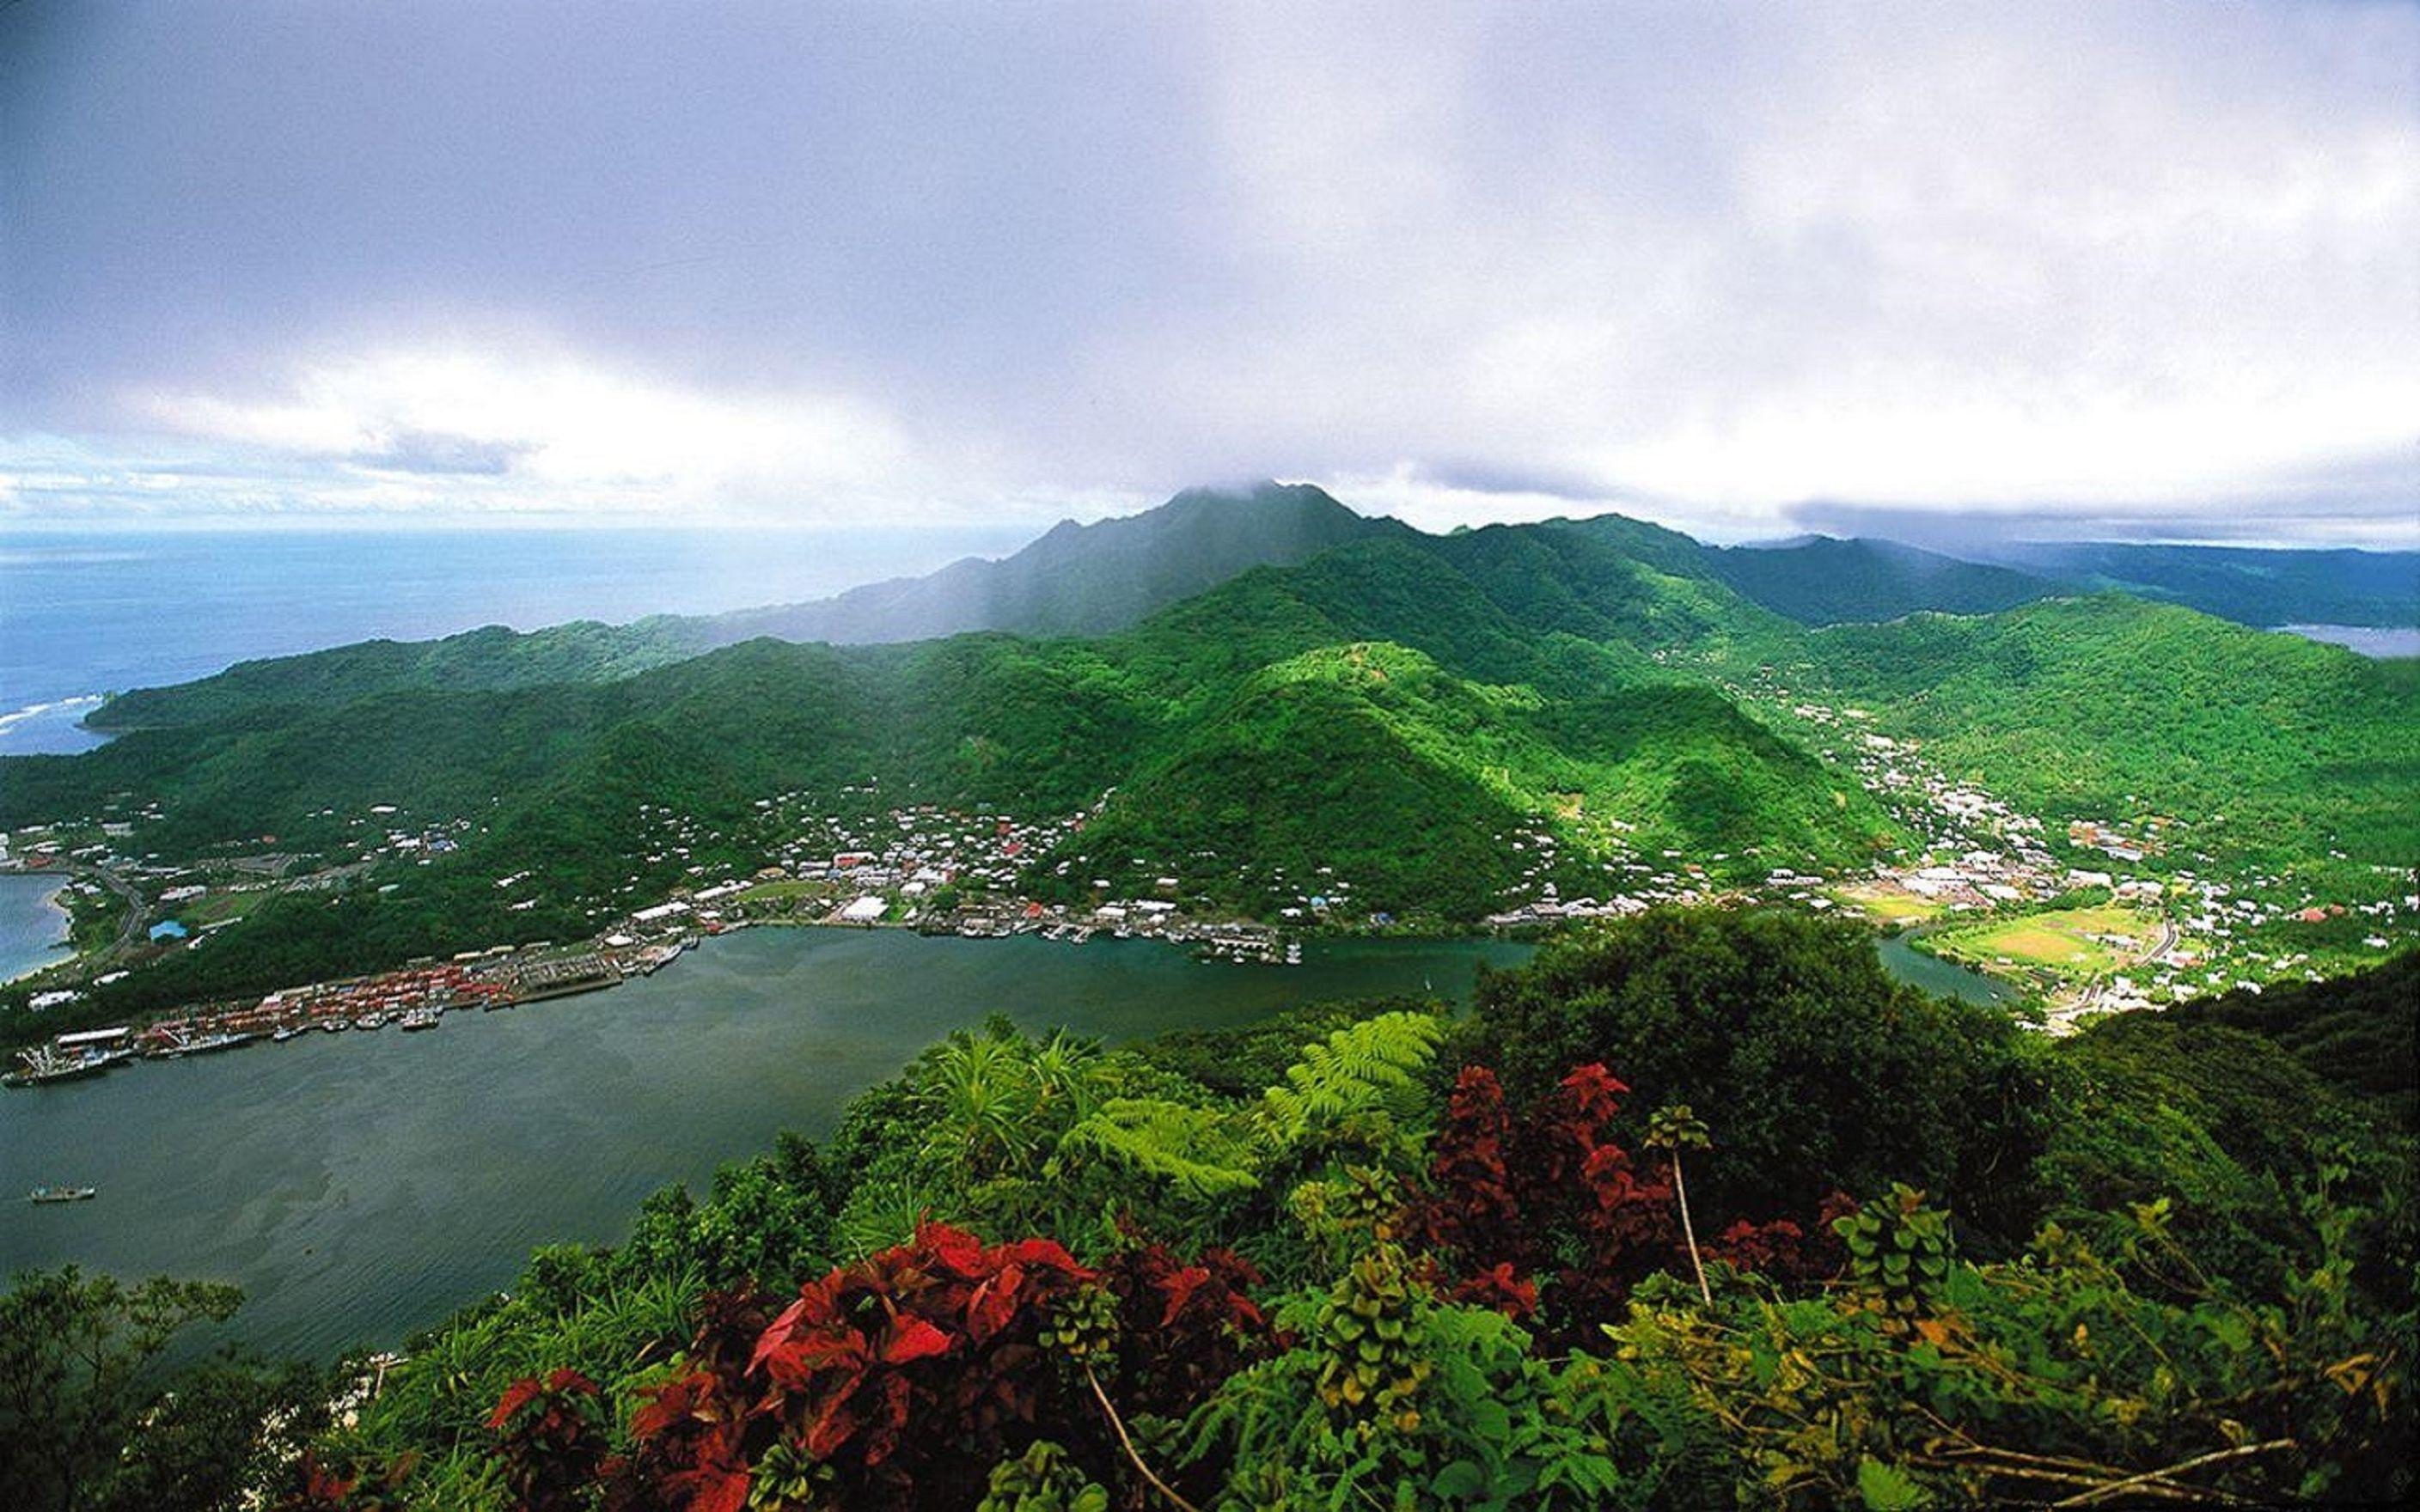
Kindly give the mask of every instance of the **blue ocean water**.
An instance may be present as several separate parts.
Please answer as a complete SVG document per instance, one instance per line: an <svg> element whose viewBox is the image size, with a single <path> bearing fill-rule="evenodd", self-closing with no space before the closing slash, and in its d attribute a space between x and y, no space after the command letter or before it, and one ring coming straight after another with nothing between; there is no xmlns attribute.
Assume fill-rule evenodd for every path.
<svg viewBox="0 0 2420 1512"><path fill-rule="evenodd" d="M0 983L67 958L69 952L63 948L68 927L67 914L51 900L68 879L53 876L0 874Z"/></svg>
<svg viewBox="0 0 2420 1512"><path fill-rule="evenodd" d="M832 532L650 529L338 531L236 530L135 532L0 532L0 754L73 751L98 743L75 724L104 693L193 679L244 659L294 654L371 638L424 639L496 623L523 630L581 618L620 623L659 612L695 613L821 597L868 580L931 570L961 556L1009 552L1035 533L1030 527Z"/></svg>

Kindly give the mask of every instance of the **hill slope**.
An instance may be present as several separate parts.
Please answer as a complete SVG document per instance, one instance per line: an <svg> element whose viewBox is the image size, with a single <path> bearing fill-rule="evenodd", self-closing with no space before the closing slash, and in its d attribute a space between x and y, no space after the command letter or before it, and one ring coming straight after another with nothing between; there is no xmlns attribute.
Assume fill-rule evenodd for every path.
<svg viewBox="0 0 2420 1512"><path fill-rule="evenodd" d="M1018 552L1001 560L967 559L926 576L869 585L824 601L718 616L715 633L735 640L767 635L786 640L873 643L923 640L971 630L1004 630L1035 636L1097 635L1124 628L1167 604L1190 596L1254 566L1296 563L1347 542L1409 532L1396 522L1361 517L1313 486L1265 483L1246 490L1190 489L1142 514L1083 525L1065 520Z"/></svg>
<svg viewBox="0 0 2420 1512"><path fill-rule="evenodd" d="M583 622L523 634L495 625L425 642L371 641L300 656L242 663L215 676L174 687L134 690L115 698L85 721L95 729L117 732L204 723L263 708L327 704L380 691L505 688L611 680L757 638L861 644L908 641L984 629L1046 636L1103 634L1133 625L1148 614L1259 565L1294 563L1347 542L1413 537L1398 522L1359 516L1314 486L1265 484L1246 490L1191 489L1143 514L1084 525L1063 522L1018 552L1001 560L967 559L924 577L868 585L826 600L702 617L656 616L619 627Z"/></svg>
<svg viewBox="0 0 2420 1512"><path fill-rule="evenodd" d="M2012 543L1985 549L1988 559L2089 592L2118 591L2151 600L2173 602L2242 624L2261 626L2305 624L2399 626L2420 625L2420 552L2397 551L2269 549L2110 543Z"/></svg>
<svg viewBox="0 0 2420 1512"><path fill-rule="evenodd" d="M1966 614L1993 612L2060 592L2057 583L2009 568L1967 562L1888 541L1818 537L1789 547L1720 548L1710 553L1714 574L1751 601L1808 625L1886 621L1923 609Z"/></svg>
<svg viewBox="0 0 2420 1512"><path fill-rule="evenodd" d="M1922 614L1885 625L1833 627L1809 638L1796 671L1880 710L1888 725L1926 742L1934 758L2050 818L2107 818L2145 809L2186 823L2199 847L2235 854L2306 859L2338 848L2356 860L2407 866L2420 846L2420 668L2369 661L2343 649L2226 624L2191 610L2112 595L2042 602L1980 619Z"/></svg>

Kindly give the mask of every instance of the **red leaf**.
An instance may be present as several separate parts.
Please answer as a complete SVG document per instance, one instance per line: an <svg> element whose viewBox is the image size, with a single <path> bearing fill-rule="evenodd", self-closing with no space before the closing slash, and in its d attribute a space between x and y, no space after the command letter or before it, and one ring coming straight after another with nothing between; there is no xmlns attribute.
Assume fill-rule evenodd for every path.
<svg viewBox="0 0 2420 1512"><path fill-rule="evenodd" d="M805 1439L804 1446L811 1457L819 1459L829 1459L859 1427L858 1418L849 1406L847 1394L840 1394L828 1400L810 1425Z"/></svg>
<svg viewBox="0 0 2420 1512"><path fill-rule="evenodd" d="M880 1356L885 1364L901 1365L944 1353L953 1346L951 1337L923 1319L909 1316L900 1321Z"/></svg>
<svg viewBox="0 0 2420 1512"><path fill-rule="evenodd" d="M539 1394L542 1388L535 1378L522 1378L512 1382L505 1390L487 1421L487 1427L492 1430L501 1429L511 1417Z"/></svg>
<svg viewBox="0 0 2420 1512"><path fill-rule="evenodd" d="M1158 1283L1168 1301L1159 1325L1164 1328L1174 1320L1200 1288L1211 1280L1210 1273L1206 1268L1197 1265L1183 1269Z"/></svg>
<svg viewBox="0 0 2420 1512"><path fill-rule="evenodd" d="M977 1344L985 1343L1007 1326L1015 1317L1025 1274L1021 1267L1012 1264L1002 1268L1000 1273L977 1288L967 1307L967 1323L969 1335Z"/></svg>
<svg viewBox="0 0 2420 1512"><path fill-rule="evenodd" d="M808 1298L803 1295L778 1317L761 1335L748 1365L749 1372L753 1372L763 1365L768 1355L787 1342L803 1317L808 1306Z"/></svg>

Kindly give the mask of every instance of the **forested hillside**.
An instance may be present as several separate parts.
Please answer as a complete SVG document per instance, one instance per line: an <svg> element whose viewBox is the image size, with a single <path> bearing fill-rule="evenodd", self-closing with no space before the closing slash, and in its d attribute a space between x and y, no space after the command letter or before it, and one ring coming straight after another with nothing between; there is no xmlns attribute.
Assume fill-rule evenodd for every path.
<svg viewBox="0 0 2420 1512"><path fill-rule="evenodd" d="M2358 860L2407 866L2420 850L2420 663L2370 661L2338 648L2235 626L2193 611L2112 595L2034 604L1986 618L1924 614L1887 625L1837 627L1813 636L1776 673L1828 686L1845 699L1869 701L1937 759L2050 817L2101 819L2140 809L2179 822L2195 848L2214 854L2310 859L2338 849Z"/></svg>
<svg viewBox="0 0 2420 1512"><path fill-rule="evenodd" d="M1921 609L1967 614L1992 612L2067 591L2050 579L2000 566L1970 563L1891 542L1819 537L1789 547L1730 548L1712 553L1714 572L1745 597L1808 625L1886 621Z"/></svg>
<svg viewBox="0 0 2420 1512"><path fill-rule="evenodd" d="M1787 866L1854 872L1907 839L1847 770L1817 763L1774 714L1808 696L1850 705L1947 771L2050 819L2161 815L2183 856L2400 864L2420 850L2420 682L2412 669L2115 595L1809 631L1734 593L1687 537L1612 517L1426 536L1388 528L1290 566L1256 566L1123 631L1086 641L982 634L891 646L834 647L760 640L660 664L689 631L666 622L348 648L125 700L149 725L85 756L17 759L0 768L0 828L73 819L136 825L143 850L172 857L267 850L348 863L373 806L459 841L442 863L386 867L364 888L272 897L240 925L243 951L189 952L112 989L92 1011L274 986L503 940L575 937L712 867L747 872L764 864L753 806L781 793L809 794L830 812L924 803L1049 819L1109 804L1035 878L1071 901L1178 875L1198 898L1263 918L1319 893L1363 916L1462 923L1489 913L1512 879L1585 898L1631 857L1680 855L1716 883ZM509 904L489 883L526 872L546 879L540 895ZM671 811L694 828L678 854L650 841ZM1730 687L1776 700L1761 713L1732 702Z"/></svg>

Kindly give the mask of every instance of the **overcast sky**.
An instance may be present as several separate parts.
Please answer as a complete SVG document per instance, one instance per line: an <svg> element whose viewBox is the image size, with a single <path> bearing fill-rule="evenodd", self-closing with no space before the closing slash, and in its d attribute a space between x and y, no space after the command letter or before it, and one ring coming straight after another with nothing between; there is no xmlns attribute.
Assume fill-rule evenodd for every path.
<svg viewBox="0 0 2420 1512"><path fill-rule="evenodd" d="M1996 520L2036 533L2420 545L2420 6L2344 4L1613 5L735 5L20 0L0 13L0 520L380 517L906 524L1124 513L1193 482L1302 478L1425 526L1619 508L1717 538Z"/></svg>

